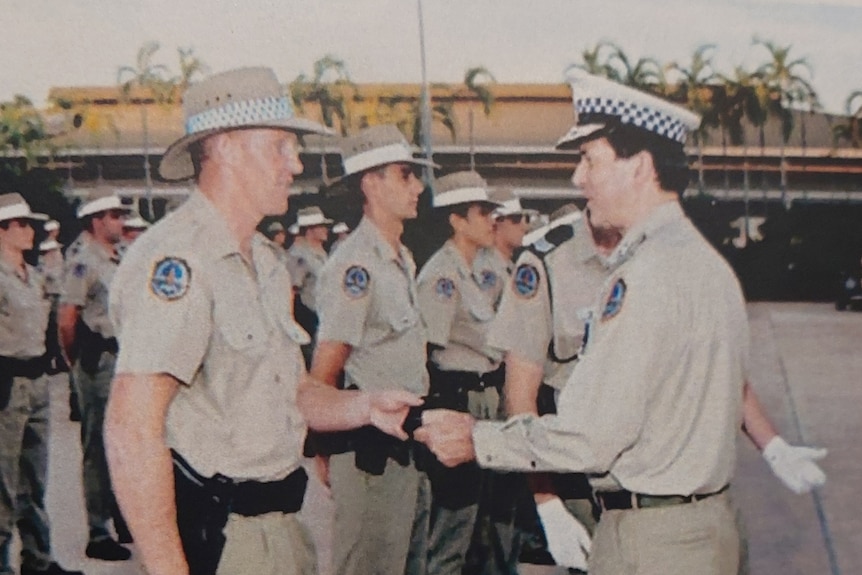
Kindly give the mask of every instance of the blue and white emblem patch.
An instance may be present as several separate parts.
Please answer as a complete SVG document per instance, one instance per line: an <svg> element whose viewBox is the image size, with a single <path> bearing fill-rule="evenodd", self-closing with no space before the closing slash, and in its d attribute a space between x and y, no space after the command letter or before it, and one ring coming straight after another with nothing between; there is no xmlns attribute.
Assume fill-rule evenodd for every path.
<svg viewBox="0 0 862 575"><path fill-rule="evenodd" d="M455 291L455 285L452 279L444 277L440 277L437 281L435 285L435 293L445 299L450 299Z"/></svg>
<svg viewBox="0 0 862 575"><path fill-rule="evenodd" d="M349 297L354 299L366 295L369 285L369 272L362 266L355 265L348 268L345 272L343 283L343 287L345 294Z"/></svg>
<svg viewBox="0 0 862 575"><path fill-rule="evenodd" d="M498 278L497 274L493 270L485 269L480 272L480 288L484 290L488 290L493 288L497 285Z"/></svg>
<svg viewBox="0 0 862 575"><path fill-rule="evenodd" d="M626 290L626 285L623 279L618 279L613 285L610 292L603 311L601 319L604 321L615 317L620 311L622 307Z"/></svg>
<svg viewBox="0 0 862 575"><path fill-rule="evenodd" d="M539 284L539 276L537 268L530 264L521 264L516 270L513 276L513 286L516 294L524 298L531 298L535 296L538 290Z"/></svg>
<svg viewBox="0 0 862 575"><path fill-rule="evenodd" d="M173 301L181 298L188 292L191 276L191 271L185 260L174 257L166 257L154 264L152 275L150 279L150 289L153 294L166 301Z"/></svg>

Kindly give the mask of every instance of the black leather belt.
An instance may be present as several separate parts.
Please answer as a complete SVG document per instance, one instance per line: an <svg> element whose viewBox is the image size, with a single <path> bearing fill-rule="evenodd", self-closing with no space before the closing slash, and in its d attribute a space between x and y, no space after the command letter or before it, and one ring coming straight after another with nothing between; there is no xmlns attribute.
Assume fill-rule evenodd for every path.
<svg viewBox="0 0 862 575"><path fill-rule="evenodd" d="M45 374L49 365L48 359L44 355L38 357L23 359L0 356L0 370L5 376L14 377L24 377L30 379L35 379Z"/></svg>
<svg viewBox="0 0 862 575"><path fill-rule="evenodd" d="M596 498L602 510L616 510L641 509L663 507L690 503L703 500L722 493L728 489L730 485L726 485L717 491L703 494L679 495L653 495L634 493L627 490L608 492L595 492Z"/></svg>
<svg viewBox="0 0 862 575"><path fill-rule="evenodd" d="M440 369L434 364L429 362L427 365L432 382L432 386L441 386L448 390L455 390L459 392L472 391L481 391L492 387L500 390L505 380L505 369L502 364L495 370L483 373Z"/></svg>

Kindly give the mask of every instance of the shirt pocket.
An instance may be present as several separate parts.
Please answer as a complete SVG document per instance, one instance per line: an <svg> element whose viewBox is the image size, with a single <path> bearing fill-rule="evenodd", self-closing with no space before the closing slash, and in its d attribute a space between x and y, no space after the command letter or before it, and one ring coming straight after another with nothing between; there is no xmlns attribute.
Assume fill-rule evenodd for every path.
<svg viewBox="0 0 862 575"><path fill-rule="evenodd" d="M483 323L487 322L493 319L495 314L493 306L486 295L482 292L480 287L474 283L469 281L464 281L462 284L462 304L469 314L476 322Z"/></svg>
<svg viewBox="0 0 862 575"><path fill-rule="evenodd" d="M226 343L235 350L251 353L258 352L262 354L267 348L267 343L269 339L269 330L261 306L255 305L258 299L253 295L255 290L241 290L237 284L229 284L225 282L221 285L214 288L214 302L213 319Z"/></svg>

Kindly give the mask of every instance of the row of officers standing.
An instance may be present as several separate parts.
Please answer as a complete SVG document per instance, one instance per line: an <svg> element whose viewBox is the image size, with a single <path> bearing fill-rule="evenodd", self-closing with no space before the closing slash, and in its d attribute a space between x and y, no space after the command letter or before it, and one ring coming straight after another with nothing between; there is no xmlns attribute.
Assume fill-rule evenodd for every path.
<svg viewBox="0 0 862 575"><path fill-rule="evenodd" d="M588 198L588 213L567 208L525 243L527 212L506 190L491 190L476 172L459 172L435 180L433 206L444 214L450 238L419 272L401 238L404 222L417 216L421 169L434 165L417 157L395 126L373 126L340 141L347 189L363 200L363 220L327 259L323 249L328 221L318 209L302 210L297 224L307 231L289 255L255 231L262 218L285 213L292 179L302 172L298 136L328 131L295 115L271 71L257 67L218 74L190 87L184 99L186 134L168 148L159 167L162 178L197 182L188 201L136 241L118 269L109 252L72 264L59 310L61 348L71 352L70 325L86 324L98 356L80 376L83 414L98 413L114 489L148 573L315 573L315 555L297 513L304 495L303 444L312 450L335 504L332 539L334 573L516 573L519 544L514 518L531 487L552 555L560 564L594 573L737 573L745 570L744 551L728 490L734 464L734 437L743 425L782 482L798 492L809 490L826 479L814 461L824 452L787 445L768 423L746 381L747 333L744 302L732 272L687 221L677 201L689 177L682 145L699 118L675 105L592 76L572 78L577 123L559 146L579 148L582 156L573 180ZM110 499L91 510L90 545L109 540ZM75 280L95 275L111 261L113 274L76 291ZM27 363L44 352L34 349L7 355ZM2 334L20 338L12 321ZM93 198L104 208L117 197ZM530 246L513 262L522 242Z"/></svg>

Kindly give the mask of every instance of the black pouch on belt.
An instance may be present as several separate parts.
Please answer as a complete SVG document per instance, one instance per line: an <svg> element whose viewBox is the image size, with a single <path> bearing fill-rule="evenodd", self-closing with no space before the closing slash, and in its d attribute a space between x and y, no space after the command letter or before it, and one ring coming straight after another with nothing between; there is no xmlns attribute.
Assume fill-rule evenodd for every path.
<svg viewBox="0 0 862 575"><path fill-rule="evenodd" d="M6 359L7 358L0 357L0 410L6 409L10 401L13 382L13 378L12 367Z"/></svg>
<svg viewBox="0 0 862 575"><path fill-rule="evenodd" d="M233 484L229 479L220 477L206 478L200 475L176 452L172 451L178 528L184 551L191 575L215 575L226 540L223 532L230 510L230 502Z"/></svg>

